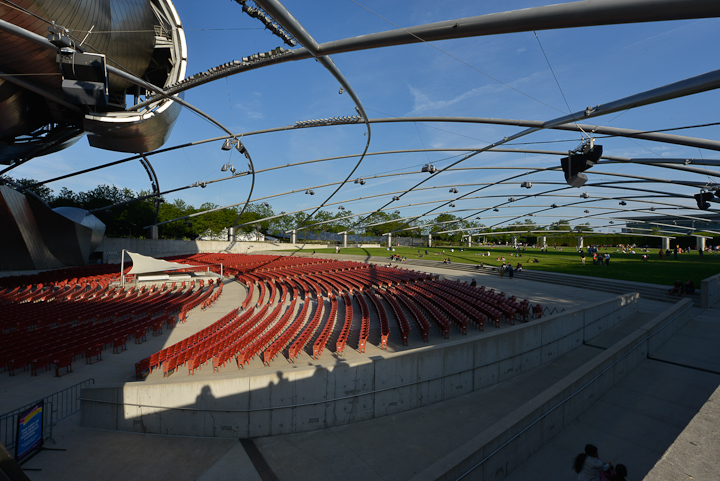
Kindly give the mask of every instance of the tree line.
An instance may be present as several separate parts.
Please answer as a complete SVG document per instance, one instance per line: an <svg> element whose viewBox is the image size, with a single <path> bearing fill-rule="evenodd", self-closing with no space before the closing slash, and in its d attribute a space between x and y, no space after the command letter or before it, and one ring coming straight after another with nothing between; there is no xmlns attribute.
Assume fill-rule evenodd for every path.
<svg viewBox="0 0 720 481"><path fill-rule="evenodd" d="M205 203L196 208L179 197L171 201L163 197L138 200L152 193L144 191L136 192L128 188L101 185L85 192L75 192L63 186L57 194L45 185L39 185L27 189L42 199L52 208L66 206L95 211L95 215L106 225L106 236L112 237L150 238L149 226L179 218L184 219L159 226L159 237L167 239L194 239L201 235L218 234L225 228L240 224L239 230L247 233L255 231L268 235L286 232L299 226L303 226L298 232L298 238L308 237L306 233L324 241L328 234L335 234L346 231L371 237L379 237L388 232L395 232L395 236L412 237L422 237L433 231L451 230L455 232L432 235L435 241L459 242L463 235L470 233L485 235L490 239L500 242L510 241L511 237L502 232L529 229L571 230L569 221L561 220L543 228L536 225L532 219L528 218L503 227L496 227L485 233L479 231L485 226L477 220L465 219L446 212L430 219L404 219L399 212L375 212L369 215L356 216L346 208L335 211L320 210L309 220L306 212L288 214L282 211L276 215L268 203L251 203L238 220L242 206L219 209L217 204ZM15 179L5 176L1 180L7 180L10 185L28 186L37 183L32 179ZM206 211L211 211L200 215L193 215Z"/></svg>

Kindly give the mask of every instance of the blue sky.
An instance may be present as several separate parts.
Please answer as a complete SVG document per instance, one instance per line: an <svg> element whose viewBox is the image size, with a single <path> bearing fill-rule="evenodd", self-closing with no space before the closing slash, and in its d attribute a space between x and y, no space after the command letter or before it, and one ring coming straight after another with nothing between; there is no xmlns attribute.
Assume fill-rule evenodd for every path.
<svg viewBox="0 0 720 481"><path fill-rule="evenodd" d="M512 34L419 44L334 55L333 61L354 88L370 117L447 116L547 120L576 111L717 69L717 62L711 46L720 44L720 19L708 19L543 31ZM185 98L238 133L295 124L299 120L355 115L354 105L347 93L338 94L339 84L317 61L303 60L250 71L188 91ZM319 43L364 34L425 23L543 5L538 1L423 1L335 0L331 1L284 1L285 5ZM244 14L237 2L195 2L181 0L174 2L187 33L189 75L232 60L282 45L259 21ZM258 169L319 158L362 153L366 139L364 125L345 125L250 136L243 139ZM404 149L441 148L480 148L522 129L473 123L411 123L373 124L370 152ZM647 130L666 129L716 122L720 92L714 91L597 118L591 122L601 125ZM228 161L245 171L247 162L235 151L223 152L217 142L149 157L165 190L225 176L219 170ZM362 177L393 172L413 172L417 174L368 181L364 186L349 184L337 194L337 201L406 189L427 176L418 172L426 162L443 168L459 151L367 156L355 176ZM254 198L342 180L357 162L353 158L272 171L258 176ZM90 148L84 138L69 150L34 160L11 173L16 177L47 178L123 158L127 155ZM599 139L607 155L653 158L658 157L719 158L714 151L623 138ZM105 183L138 190L149 189L149 182L140 164L133 162L48 185L57 192L63 185L78 192ZM459 216L495 206L511 195L535 194L551 188L541 182L564 182L561 172L544 172L522 178L535 184L530 191L508 183L481 191L497 198L456 201ZM196 206L206 202L223 205L244 201L250 182L246 177L183 191L177 196ZM559 166L559 156L486 152L457 166L534 168ZM590 182L618 180L607 173L705 181L708 177L628 164L610 164L589 170ZM184 109L166 146L220 136L221 130ZM458 186L461 195L471 189L460 185L501 180L522 170L475 170L445 173L428 182L428 186ZM521 139L511 147L566 151L577 146L582 137L574 132L545 131ZM313 197L301 193L268 199L275 212L308 208L323 201L334 188L317 188ZM502 208L500 218L482 220L487 226L565 199L537 197ZM398 205L453 198L447 187L407 194ZM343 203L355 213L377 209L393 196ZM616 189L587 188L564 191L569 203L582 192L609 197L621 195ZM720 126L677 131L681 135L718 139ZM582 209L554 209L552 218L536 218L539 223L582 215ZM693 194L697 189L649 184L645 188ZM435 206L401 207L402 215L418 215ZM602 208L617 206L616 200L590 204ZM697 214L694 201L674 200L691 208ZM598 225L607 221L589 220Z"/></svg>

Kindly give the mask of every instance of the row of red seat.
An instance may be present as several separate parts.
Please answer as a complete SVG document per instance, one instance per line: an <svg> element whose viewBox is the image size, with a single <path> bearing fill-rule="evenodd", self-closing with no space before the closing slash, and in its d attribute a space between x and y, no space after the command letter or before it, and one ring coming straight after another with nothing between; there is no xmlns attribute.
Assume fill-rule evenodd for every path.
<svg viewBox="0 0 720 481"><path fill-rule="evenodd" d="M296 335L299 329L306 323L309 312L310 301L309 292L304 292L303 308L288 329L285 330L271 345L263 354L263 361L265 365L268 365L270 361L274 360L277 355L285 348Z"/></svg>
<svg viewBox="0 0 720 481"><path fill-rule="evenodd" d="M370 289L365 291L365 293L375 308L380 322L381 338L381 349L387 349L387 342L390 332L388 317L386 312L384 306L376 296L373 290Z"/></svg>
<svg viewBox="0 0 720 481"><path fill-rule="evenodd" d="M212 359L215 372L234 356L239 369L260 353L265 364L276 358L284 349L288 349L288 359L292 362L314 337L312 356L317 359L335 331L338 335L334 350L338 356L343 356L353 323L353 296L360 309L362 318L358 346L364 352L370 329L370 317L366 297L370 299L380 323L380 347L386 349L391 330L389 320L391 315L395 318L403 345L408 345L411 325L409 315L413 317L424 341L428 342L430 326L435 323L445 338L449 338L449 328L453 323L466 335L468 325L474 323L482 330L488 317L498 326L501 318L513 323L517 315L529 312L529 304L483 289L476 289L460 282L441 281L429 274L354 262L277 256L253 256L222 254L195 254L175 261L216 266L222 263L226 272L231 273L248 288L248 294L241 307L245 311L242 326L235 325L219 333L201 349L176 353L177 361L167 365L168 374L181 365L178 361L187 362L190 373ZM340 329L336 330L339 296L345 306L345 319ZM330 299L330 312L326 312L327 320L322 323L325 295ZM317 299L317 308L311 317L310 309L312 293ZM289 307L284 306L285 298L292 291L292 300ZM301 294L303 305L295 316L296 305ZM257 300L253 303L254 292L258 292Z"/></svg>
<svg viewBox="0 0 720 481"><path fill-rule="evenodd" d="M329 299L331 303L331 307L329 315L325 325L323 329L313 345L313 359L319 359L320 355L325 347L335 326L337 318L338 302L334 294L329 294Z"/></svg>
<svg viewBox="0 0 720 481"><path fill-rule="evenodd" d="M120 295L80 299L27 302L2 306L16 315L17 324L0 338L0 365L7 367L11 374L19 367L25 368L30 367L32 373L36 373L38 368L71 354L73 358L98 345L114 344L114 348L119 348L129 336L143 337L148 329L157 325L157 318L164 316L162 323L166 321L175 303L180 297L171 291L147 290L142 294L134 287L130 292L118 290ZM49 304L49 313L47 320L34 317L39 308L47 309ZM52 321L52 311L56 311L56 316L65 316ZM88 319L88 312L95 313Z"/></svg>
<svg viewBox="0 0 720 481"><path fill-rule="evenodd" d="M406 316L403 310L396 299L389 291L380 289L379 292L388 303L390 305L398 325L401 336L403 346L408 346L408 341L410 330L410 326Z"/></svg>
<svg viewBox="0 0 720 481"><path fill-rule="evenodd" d="M312 319L301 333L291 345L288 351L288 358L290 362L293 362L305 347L317 330L322 319L324 310L324 300L322 295L318 289L317 294L317 304L315 313Z"/></svg>
<svg viewBox="0 0 720 481"><path fill-rule="evenodd" d="M429 315L431 319L442 333L444 338L448 340L451 323L447 318L445 314L440 312L436 306L423 297L419 295L408 286L397 286L397 290L407 296L409 301L411 300L419 303Z"/></svg>
<svg viewBox="0 0 720 481"><path fill-rule="evenodd" d="M417 325L421 333L422 338L424 342L429 342L429 333L431 325L422 311L417 305L408 298L408 296L394 288L390 288L389 291L393 293L402 305L406 307L413 315Z"/></svg>
<svg viewBox="0 0 720 481"><path fill-rule="evenodd" d="M362 292L355 291L354 295L360 307L361 311L361 319L362 317L360 333L358 344L358 350L362 353L364 353L369 333L370 321L369 310L365 301L365 297Z"/></svg>
<svg viewBox="0 0 720 481"><path fill-rule="evenodd" d="M347 292L343 292L342 296L345 308L345 321L336 342L336 353L338 357L342 357L350 333L353 320L353 316L352 301Z"/></svg>
<svg viewBox="0 0 720 481"><path fill-rule="evenodd" d="M280 320L274 323L269 323L266 329L248 345L238 353L237 359L238 367L241 368L273 342L286 327L290 322L294 314L297 298L296 296L291 302L289 306ZM277 305L282 306L282 302Z"/></svg>

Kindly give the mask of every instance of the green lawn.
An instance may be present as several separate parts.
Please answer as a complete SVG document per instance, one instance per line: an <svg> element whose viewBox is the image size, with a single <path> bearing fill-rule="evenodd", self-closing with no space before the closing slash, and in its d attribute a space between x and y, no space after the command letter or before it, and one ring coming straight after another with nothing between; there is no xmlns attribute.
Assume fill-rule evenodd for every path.
<svg viewBox="0 0 720 481"><path fill-rule="evenodd" d="M720 273L720 257L713 254L706 254L702 257L696 252L678 254L678 260L664 258L659 260L657 248L649 252L650 260L643 262L640 256L645 253L637 249L635 254L622 254L613 247L599 250L601 254L611 253L610 267L593 265L592 258L586 255L586 266L581 265L580 255L573 247L563 247L561 251L551 248L545 253L536 248L528 248L520 253L523 257L510 257L515 251L512 247L497 246L493 247L476 247L466 248L461 252L459 247L454 248L454 252L448 247L427 249L429 255L425 255L426 248L419 248L395 247L395 254L411 259L421 258L428 260L442 261L445 256L455 263L479 264L482 260L486 265L497 266L503 263L496 258L503 256L515 266L520 262L524 269L536 269L546 271L616 279L667 285L671 286L678 277L684 282L691 278L698 289L702 280ZM347 248L340 251L344 254L365 255L389 258L392 253L383 248ZM325 253L335 253L335 249L315 249L318 255ZM529 263L536 258L540 263ZM480 256L490 251L490 256Z"/></svg>

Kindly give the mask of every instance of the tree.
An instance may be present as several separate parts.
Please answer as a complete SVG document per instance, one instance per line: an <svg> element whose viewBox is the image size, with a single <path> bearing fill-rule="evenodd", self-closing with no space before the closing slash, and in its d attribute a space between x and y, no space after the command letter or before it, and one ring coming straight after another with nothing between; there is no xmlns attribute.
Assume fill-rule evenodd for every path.
<svg viewBox="0 0 720 481"><path fill-rule="evenodd" d="M159 233L161 238L182 239L191 239L197 237L192 229L193 225L191 220L185 220L170 223L160 226ZM195 209L187 204L183 199L176 199L171 203L165 202L161 204L158 221L161 222L178 218L194 213Z"/></svg>
<svg viewBox="0 0 720 481"><path fill-rule="evenodd" d="M569 223L569 221L561 219L554 223L550 226L552 230L564 230L571 231L572 229Z"/></svg>
<svg viewBox="0 0 720 481"><path fill-rule="evenodd" d="M406 222L401 220L400 214L395 212L389 214L386 212L380 211L374 213L367 217L363 223L365 233L374 236L380 236L385 233L391 232L405 227Z"/></svg>
<svg viewBox="0 0 720 481"><path fill-rule="evenodd" d="M35 194L47 203L49 204L54 198L52 189L44 185L39 185L25 190L24 192L31 192ZM37 183L38 181L34 179L25 179L27 178L13 179L12 177L3 175L4 176L0 176L0 184L7 180L11 184L18 184L22 186L28 186Z"/></svg>

